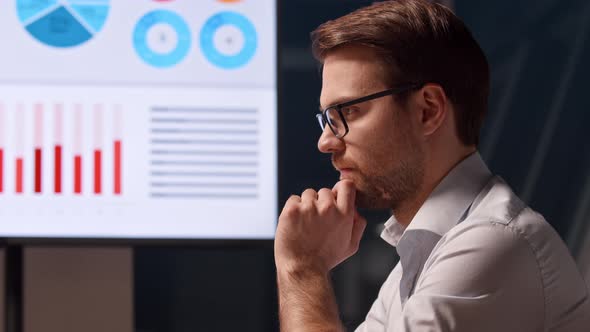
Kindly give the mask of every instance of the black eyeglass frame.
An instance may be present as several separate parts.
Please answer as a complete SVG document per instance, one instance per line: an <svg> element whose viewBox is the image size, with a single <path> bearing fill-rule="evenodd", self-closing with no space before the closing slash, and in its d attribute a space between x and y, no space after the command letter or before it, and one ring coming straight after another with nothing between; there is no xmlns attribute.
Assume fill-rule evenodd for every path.
<svg viewBox="0 0 590 332"><path fill-rule="evenodd" d="M423 87L426 83L411 83L382 91L358 98L342 103L326 107L325 109L316 115L316 117L320 123L320 127L324 130L327 123L335 137L342 139L349 131L349 127L342 113L342 108L379 98L390 95L394 95L412 90L419 89ZM338 135L325 114L332 109L336 109L337 113L343 124L345 129L344 134Z"/></svg>

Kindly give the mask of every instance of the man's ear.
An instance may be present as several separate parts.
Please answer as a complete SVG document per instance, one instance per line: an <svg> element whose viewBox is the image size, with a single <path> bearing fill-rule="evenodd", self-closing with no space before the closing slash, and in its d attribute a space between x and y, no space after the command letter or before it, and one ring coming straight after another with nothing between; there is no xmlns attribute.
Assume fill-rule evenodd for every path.
<svg viewBox="0 0 590 332"><path fill-rule="evenodd" d="M441 126L448 115L449 108L448 107L448 99L444 90L439 84L426 84L416 95L416 101L419 108L419 125L424 136L429 136L436 132Z"/></svg>

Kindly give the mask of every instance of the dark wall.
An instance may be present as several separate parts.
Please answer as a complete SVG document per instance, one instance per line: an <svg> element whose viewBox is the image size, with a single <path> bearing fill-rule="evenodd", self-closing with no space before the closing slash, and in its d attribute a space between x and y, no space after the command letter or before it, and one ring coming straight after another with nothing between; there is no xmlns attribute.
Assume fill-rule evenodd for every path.
<svg viewBox="0 0 590 332"><path fill-rule="evenodd" d="M277 331L276 294L272 250L268 245L259 248L189 248L185 247L167 248L154 248L144 247L135 249L135 302L136 332L158 331L166 332L223 331Z"/></svg>
<svg viewBox="0 0 590 332"><path fill-rule="evenodd" d="M532 207L544 214L575 253L590 213L590 150L589 146L590 101L586 79L590 74L590 38L590 3L583 0L569 1L549 0L535 1L519 0L483 1L455 0L456 12L465 20L486 53L492 66L492 87L489 113L482 135L480 150L493 171L503 176ZM135 298L137 331L150 332L194 331L278 331L272 247L266 246L245 248L209 247L142 247L135 250ZM320 133L315 118L321 85L318 69L309 52L309 32L322 22L339 16L374 1L342 0L297 0L281 1L280 18L281 49L280 92L280 205L293 193L299 193L309 187L331 187L337 179L328 157L317 152L316 141ZM334 271L334 283L343 319L352 330L363 319L387 274L397 261L395 250L379 238L380 225L387 217L387 211L364 211L370 222L358 253Z"/></svg>
<svg viewBox="0 0 590 332"><path fill-rule="evenodd" d="M590 65L587 60L590 56L590 3L580 0L563 2L555 0L531 1L494 1L483 7L480 2L458 1L457 12L471 28L487 54L492 67L492 87L489 113L484 127L480 149L493 171L503 176L519 195L535 209L542 213L568 244L572 251L577 254L580 236L585 227L589 216L590 164L590 134L586 128L590 117L590 101L587 94Z"/></svg>

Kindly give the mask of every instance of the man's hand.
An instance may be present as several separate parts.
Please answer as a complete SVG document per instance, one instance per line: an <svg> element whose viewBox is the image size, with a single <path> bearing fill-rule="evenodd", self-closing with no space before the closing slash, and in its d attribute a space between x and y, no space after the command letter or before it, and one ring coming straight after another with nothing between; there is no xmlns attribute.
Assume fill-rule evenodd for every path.
<svg viewBox="0 0 590 332"><path fill-rule="evenodd" d="M354 205L356 192L353 183L347 179L337 183L332 190L324 188L317 192L312 189L305 190L301 196L292 195L287 201L280 216L275 241L275 259L278 271L287 272L305 271L325 275L334 267L355 253L358 249L359 243L366 225L366 220L357 213Z"/></svg>
<svg viewBox="0 0 590 332"><path fill-rule="evenodd" d="M345 180L337 183L332 190L323 188L318 192L308 188L301 196L293 196L288 199L280 216L275 239L275 259L277 267L277 282L279 290L279 297L281 332L299 331L345 331L338 316L338 311L329 276L329 271L341 262L356 252L366 224L366 220L356 213L354 204L356 191L351 181Z"/></svg>

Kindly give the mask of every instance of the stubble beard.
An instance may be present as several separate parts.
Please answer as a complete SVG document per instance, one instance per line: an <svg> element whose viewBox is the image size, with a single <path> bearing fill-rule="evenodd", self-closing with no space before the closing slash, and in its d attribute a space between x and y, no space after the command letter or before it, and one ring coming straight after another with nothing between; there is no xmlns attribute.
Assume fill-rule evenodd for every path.
<svg viewBox="0 0 590 332"><path fill-rule="evenodd" d="M395 211L405 202L411 199L419 190L422 185L424 174L424 163L422 154L417 152L410 158L400 161L394 168L387 170L379 170L374 172L368 171L359 171L360 179L357 184L356 201L356 206L360 208L377 209L391 209Z"/></svg>

